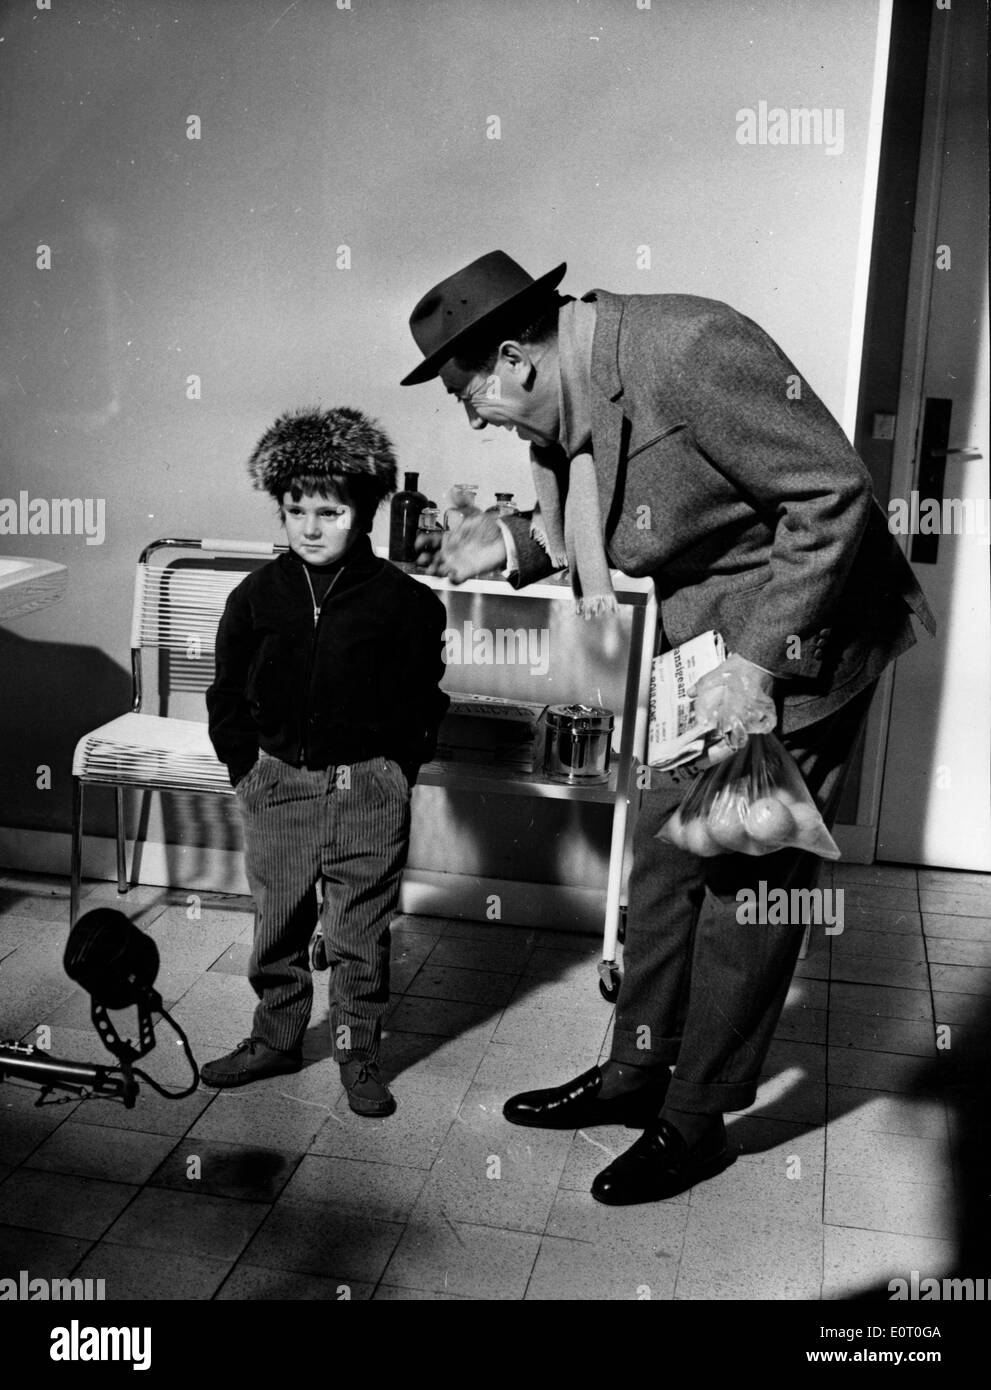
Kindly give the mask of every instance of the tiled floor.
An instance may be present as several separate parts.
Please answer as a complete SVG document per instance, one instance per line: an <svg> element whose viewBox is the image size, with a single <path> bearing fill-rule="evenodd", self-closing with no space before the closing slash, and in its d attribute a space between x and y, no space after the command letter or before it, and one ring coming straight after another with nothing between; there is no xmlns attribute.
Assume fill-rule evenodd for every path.
<svg viewBox="0 0 991 1390"><path fill-rule="evenodd" d="M601 1207L587 1193L594 1174L636 1137L620 1127L570 1133L519 1130L502 1120L501 1105L511 1092L564 1081L608 1051L611 1011L596 988L597 942L579 936L409 916L395 921L392 1007L383 1050L400 1108L386 1121L359 1119L348 1110L327 1048L325 1003L314 1013L303 1072L232 1092L200 1091L177 1103L144 1088L134 1110L101 1101L36 1105L37 1089L0 1083L0 1276L103 1277L108 1299L339 1299L537 1299L841 1299L882 1293L893 1277L985 1277L987 1112L984 1093L991 1019L991 876L842 865L823 882L844 891L844 932L829 938L820 928L796 976L755 1107L729 1120L738 1159L724 1174L669 1202L622 1209ZM162 962L158 984L203 1062L248 1033L253 998L243 977L252 932L249 902L206 896L194 921L184 893L137 887L121 905L157 940ZM65 881L10 875L0 879L0 1038L47 1041L56 1056L110 1062L89 1021L89 1001L60 968L68 915ZM185 1071L173 1035L160 1023L159 1045L144 1064L164 1084L181 1087ZM90 885L84 905L121 904L112 885Z"/></svg>

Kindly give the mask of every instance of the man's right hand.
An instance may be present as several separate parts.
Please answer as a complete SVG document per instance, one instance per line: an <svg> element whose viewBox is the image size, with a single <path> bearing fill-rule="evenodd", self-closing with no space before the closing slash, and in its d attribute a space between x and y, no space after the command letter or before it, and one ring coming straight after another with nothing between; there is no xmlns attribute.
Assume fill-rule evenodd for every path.
<svg viewBox="0 0 991 1390"><path fill-rule="evenodd" d="M452 583L459 584L479 575L502 570L507 562L506 546L500 528L491 513L478 512L466 515L454 531L426 533L416 538L417 566L424 572L449 578Z"/></svg>

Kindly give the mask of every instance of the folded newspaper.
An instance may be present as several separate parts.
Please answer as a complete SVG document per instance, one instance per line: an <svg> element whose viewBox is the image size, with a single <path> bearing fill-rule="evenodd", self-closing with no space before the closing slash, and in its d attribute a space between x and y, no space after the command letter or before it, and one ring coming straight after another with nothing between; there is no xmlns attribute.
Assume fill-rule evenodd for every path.
<svg viewBox="0 0 991 1390"><path fill-rule="evenodd" d="M719 632L708 631L655 658L652 665L649 713L648 762L651 767L674 774L703 756L715 733L712 724L699 725L695 717L693 691L697 681L725 661L725 645Z"/></svg>

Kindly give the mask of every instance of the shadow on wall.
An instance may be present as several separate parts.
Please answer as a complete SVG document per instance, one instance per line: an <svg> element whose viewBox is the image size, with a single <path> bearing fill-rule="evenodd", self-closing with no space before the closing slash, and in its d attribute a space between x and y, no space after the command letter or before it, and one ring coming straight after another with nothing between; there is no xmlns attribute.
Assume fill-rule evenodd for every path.
<svg viewBox="0 0 991 1390"><path fill-rule="evenodd" d="M6 736L0 739L0 788L21 806L35 807L17 814L22 828L68 833L71 826L71 766L75 745L85 733L130 709L131 674L96 647L30 640L0 627L0 669L3 673L1 726ZM114 831L112 798L94 797L92 807L87 807L87 833L112 835ZM7 731L19 731L16 742Z"/></svg>

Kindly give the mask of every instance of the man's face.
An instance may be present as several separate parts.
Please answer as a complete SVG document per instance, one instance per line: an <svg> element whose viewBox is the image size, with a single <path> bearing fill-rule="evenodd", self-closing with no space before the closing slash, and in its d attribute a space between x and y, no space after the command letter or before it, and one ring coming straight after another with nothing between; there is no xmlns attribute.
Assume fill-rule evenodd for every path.
<svg viewBox="0 0 991 1390"><path fill-rule="evenodd" d="M288 490L283 497L281 507L288 544L297 555L314 565L326 565L340 558L344 553L357 533L354 529L354 509L342 501L336 492L332 490L328 492L305 493L297 502Z"/></svg>
<svg viewBox="0 0 991 1390"><path fill-rule="evenodd" d="M445 364L439 375L447 391L462 403L472 429L480 430L490 424L516 432L521 440L543 446L556 443L559 430L559 387L555 368L556 358L552 352L508 343L503 345L496 363L489 373L463 371L453 360Z"/></svg>

